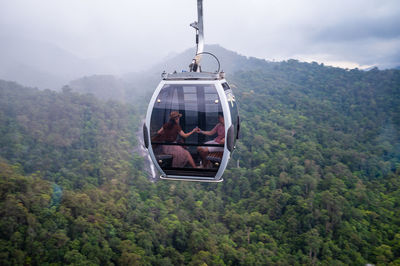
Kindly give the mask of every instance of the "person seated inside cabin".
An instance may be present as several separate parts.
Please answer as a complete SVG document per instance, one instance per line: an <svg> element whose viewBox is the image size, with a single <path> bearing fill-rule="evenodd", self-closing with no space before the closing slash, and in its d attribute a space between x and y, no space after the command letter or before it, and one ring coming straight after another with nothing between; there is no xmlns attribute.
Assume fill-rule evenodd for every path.
<svg viewBox="0 0 400 266"><path fill-rule="evenodd" d="M208 141L203 144L224 144L225 142L225 131L224 118L222 113L218 113L218 119L219 123L217 123L215 127L212 130L208 131L199 130L198 133L210 136L217 134L217 137L213 140ZM207 160L207 156L209 153L218 152L222 152L224 151L224 147L213 146L205 147L207 146L203 146L197 148L198 151L202 160L202 166L206 169L209 165L209 161Z"/></svg>
<svg viewBox="0 0 400 266"><path fill-rule="evenodd" d="M172 111L169 117L169 121L162 126L157 132L157 133L165 143L162 147L162 152L165 154L171 154L173 157L172 163L172 167L176 168L180 168L184 167L188 162L192 168L196 168L196 165L189 151L178 145L168 145L168 143L173 144L177 142L178 133L182 138L186 138L190 136L194 133L197 133L201 130L197 127L187 133L183 131L179 123L182 114L176 111Z"/></svg>

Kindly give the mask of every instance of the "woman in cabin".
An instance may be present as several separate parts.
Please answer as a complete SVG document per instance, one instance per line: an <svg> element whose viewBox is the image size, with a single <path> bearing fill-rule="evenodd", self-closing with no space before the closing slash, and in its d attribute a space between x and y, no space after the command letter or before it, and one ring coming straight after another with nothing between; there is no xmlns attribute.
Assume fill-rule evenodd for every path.
<svg viewBox="0 0 400 266"><path fill-rule="evenodd" d="M175 143L179 133L182 138L186 138L190 136L194 133L200 132L200 129L196 127L191 131L187 133L184 132L179 124L180 118L183 115L176 111L172 111L170 114L169 121L162 126L157 132L160 137L161 135L165 144L161 146L164 154L170 154L173 156L172 167L180 167L178 168L184 167L188 163L194 168L196 168L196 165L189 151L178 145L168 145L168 143Z"/></svg>
<svg viewBox="0 0 400 266"><path fill-rule="evenodd" d="M215 139L205 142L205 144L219 144L221 145L225 143L225 132L224 117L222 113L218 113L218 122L214 128L212 130L208 131L204 131L200 129L197 132L205 135L210 136L217 134L217 136ZM223 152L225 147L213 146L206 147L202 146L204 147L198 147L197 149L199 153L202 160L202 165L204 168L208 167L209 161L206 159L208 154L212 152Z"/></svg>

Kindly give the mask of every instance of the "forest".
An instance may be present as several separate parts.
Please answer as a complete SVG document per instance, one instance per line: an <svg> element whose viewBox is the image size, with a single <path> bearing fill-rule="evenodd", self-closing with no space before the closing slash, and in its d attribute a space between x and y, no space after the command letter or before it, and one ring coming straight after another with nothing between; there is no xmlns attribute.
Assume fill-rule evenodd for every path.
<svg viewBox="0 0 400 266"><path fill-rule="evenodd" d="M151 181L147 171L148 163L138 152L139 141L137 137L151 92L128 101L98 99L96 95L79 93L66 86L60 92L24 87L12 82L0 81L0 265L366 265L400 265L400 70L351 70L289 60L283 62L265 63L254 68L235 72L227 76L239 104L241 119L241 136L222 183L215 184L168 181Z"/></svg>

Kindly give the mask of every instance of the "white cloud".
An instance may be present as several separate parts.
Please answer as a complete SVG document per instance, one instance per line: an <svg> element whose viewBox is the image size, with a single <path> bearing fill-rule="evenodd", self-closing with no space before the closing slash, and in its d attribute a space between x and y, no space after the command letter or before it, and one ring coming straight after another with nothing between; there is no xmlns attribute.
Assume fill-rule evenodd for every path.
<svg viewBox="0 0 400 266"><path fill-rule="evenodd" d="M270 1L252 0L204 0L205 32L206 43L212 44L217 43L224 47L238 52L244 55L270 59L307 58L316 61L326 60L332 62L350 62L357 65L377 65L383 67L394 66L400 62L399 48L400 28L400 2L396 0L339 0L335 1L321 0L274 0ZM194 30L189 27L190 23L197 19L196 0L151 0L143 1L121 0L112 1L100 0L15 0L0 2L0 35L8 34L21 35L25 37L54 43L84 58L103 57L120 66L121 71L128 71L131 64L146 65L172 52L180 52L194 45Z"/></svg>

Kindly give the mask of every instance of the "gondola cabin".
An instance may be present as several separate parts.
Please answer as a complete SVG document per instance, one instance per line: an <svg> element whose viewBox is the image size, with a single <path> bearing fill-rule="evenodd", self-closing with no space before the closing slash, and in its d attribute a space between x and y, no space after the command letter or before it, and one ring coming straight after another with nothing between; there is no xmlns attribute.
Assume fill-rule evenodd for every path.
<svg viewBox="0 0 400 266"><path fill-rule="evenodd" d="M165 179L210 182L220 182L231 155L235 147L235 143L239 133L239 118L236 100L222 73L190 72L163 74L163 78L154 93L148 108L145 123L143 127L145 145L155 166L161 174L160 178Z"/></svg>

